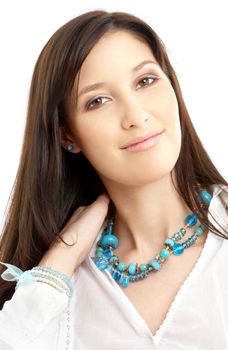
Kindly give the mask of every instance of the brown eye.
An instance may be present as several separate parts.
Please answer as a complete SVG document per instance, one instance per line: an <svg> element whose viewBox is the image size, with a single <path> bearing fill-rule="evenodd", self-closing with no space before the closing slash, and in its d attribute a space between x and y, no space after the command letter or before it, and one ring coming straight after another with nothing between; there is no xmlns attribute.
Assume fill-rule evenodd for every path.
<svg viewBox="0 0 228 350"><path fill-rule="evenodd" d="M104 97L97 97L97 98L90 100L86 105L86 109L88 110L96 108L103 104L103 102L102 104L103 99L108 99Z"/></svg>
<svg viewBox="0 0 228 350"><path fill-rule="evenodd" d="M145 77L139 81L139 85L140 83L142 87L147 86L149 86L153 84L156 79L157 81L157 78L153 76L147 76Z"/></svg>

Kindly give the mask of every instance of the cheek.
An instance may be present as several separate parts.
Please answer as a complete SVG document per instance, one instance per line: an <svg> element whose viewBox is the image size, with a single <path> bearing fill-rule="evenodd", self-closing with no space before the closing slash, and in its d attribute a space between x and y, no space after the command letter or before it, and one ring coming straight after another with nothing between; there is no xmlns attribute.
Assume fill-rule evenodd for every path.
<svg viewBox="0 0 228 350"><path fill-rule="evenodd" d="M174 91L170 83L168 81L163 90L166 93L161 94L160 106L162 106L162 113L161 111L163 127L166 129L164 141L163 148L164 159L169 160L173 162L178 158L181 146L181 129L179 113L179 109L177 99ZM168 158L164 157L168 154Z"/></svg>
<svg viewBox="0 0 228 350"><path fill-rule="evenodd" d="M108 123L104 123L104 121L98 120L100 121L93 122L85 121L87 122L80 123L80 127L76 125L76 139L78 140L78 144L81 149L81 151L94 167L98 163L102 163L106 158L110 159L109 157L111 152L113 151L113 147L114 141L112 142L114 136L113 127L112 129Z"/></svg>
<svg viewBox="0 0 228 350"><path fill-rule="evenodd" d="M176 136L179 140L181 137L181 129L180 124L179 109L178 104L175 93L171 86L170 85L167 95L164 97L163 102L163 118L164 124L167 128L167 132L171 135Z"/></svg>

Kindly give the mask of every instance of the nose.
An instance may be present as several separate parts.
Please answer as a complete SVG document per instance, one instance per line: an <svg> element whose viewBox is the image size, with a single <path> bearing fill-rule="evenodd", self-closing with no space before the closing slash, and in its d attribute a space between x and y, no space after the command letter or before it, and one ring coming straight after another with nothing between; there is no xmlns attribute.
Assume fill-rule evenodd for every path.
<svg viewBox="0 0 228 350"><path fill-rule="evenodd" d="M135 97L130 100L132 101L128 101L125 105L122 118L122 126L124 129L128 129L134 127L139 127L139 128L143 127L146 122L148 121L149 117L149 112L145 110L141 104L137 101Z"/></svg>

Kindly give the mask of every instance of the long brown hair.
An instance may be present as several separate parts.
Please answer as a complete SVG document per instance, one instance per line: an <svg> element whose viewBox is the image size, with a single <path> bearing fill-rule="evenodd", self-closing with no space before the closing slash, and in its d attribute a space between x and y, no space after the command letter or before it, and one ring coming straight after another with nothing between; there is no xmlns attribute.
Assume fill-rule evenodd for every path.
<svg viewBox="0 0 228 350"><path fill-rule="evenodd" d="M91 204L99 194L105 192L105 188L94 169L81 152L77 155L67 152L60 144L60 126L67 126L66 115L64 109L64 102L71 92L76 76L88 54L100 38L107 32L113 30L125 30L129 31L143 40L149 45L158 63L169 79L173 87L178 101L182 136L182 144L180 154L174 169L177 177L177 190L191 210L199 216L201 222L214 233L224 238L228 238L208 221L206 209L201 207L200 202L195 200L195 192L199 185L210 192L210 184L228 184L213 164L202 144L193 126L185 105L177 78L168 58L165 45L152 28L140 19L127 13L98 11L92 11L83 14L73 19L61 27L50 39L42 50L35 67L31 84L25 132L20 162L15 182L10 198L10 203L4 225L0 248L0 260L17 266L23 270L27 270L38 264L45 252L56 238L74 212L79 206ZM6 300L10 299L14 291L15 284L11 284L0 279L0 310Z"/></svg>

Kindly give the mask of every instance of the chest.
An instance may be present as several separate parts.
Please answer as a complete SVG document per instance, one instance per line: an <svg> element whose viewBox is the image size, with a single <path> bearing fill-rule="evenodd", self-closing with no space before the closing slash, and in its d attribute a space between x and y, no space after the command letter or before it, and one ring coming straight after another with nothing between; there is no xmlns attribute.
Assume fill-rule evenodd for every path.
<svg viewBox="0 0 228 350"><path fill-rule="evenodd" d="M151 272L147 278L138 282L130 283L127 288L121 287L121 288L127 297L147 324L153 336L155 335L158 330L162 325L173 302L180 289L183 285L185 281L192 271L202 251L198 249L191 252L182 258L174 256L170 257L170 260L165 262L161 270Z"/></svg>

